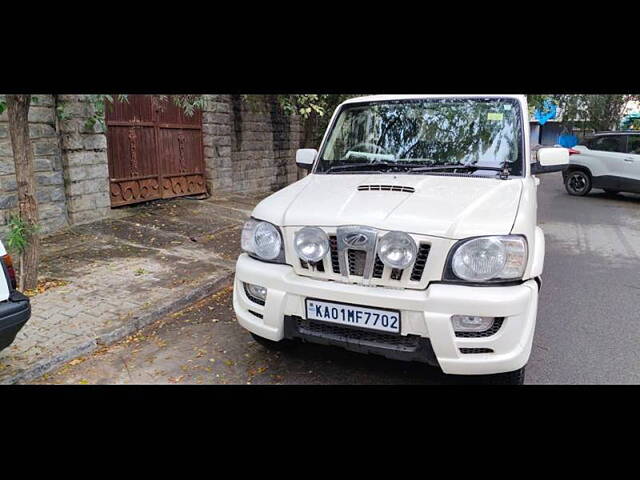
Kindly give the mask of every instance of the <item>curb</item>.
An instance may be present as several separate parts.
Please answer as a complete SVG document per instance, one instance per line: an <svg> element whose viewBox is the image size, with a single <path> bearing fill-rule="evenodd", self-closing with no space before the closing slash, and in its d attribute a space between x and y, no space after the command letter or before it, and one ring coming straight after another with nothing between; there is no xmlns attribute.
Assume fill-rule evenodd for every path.
<svg viewBox="0 0 640 480"><path fill-rule="evenodd" d="M40 361L33 364L26 369L10 377L4 378L0 381L0 385L11 384L33 380L80 356L88 354L95 350L100 346L110 345L133 333L160 318L180 310L206 297L214 294L232 284L235 271L229 271L221 276L195 288L185 295L159 306L152 311L147 311L143 314L135 316L125 325L120 326L111 331L100 334L97 337L57 355Z"/></svg>

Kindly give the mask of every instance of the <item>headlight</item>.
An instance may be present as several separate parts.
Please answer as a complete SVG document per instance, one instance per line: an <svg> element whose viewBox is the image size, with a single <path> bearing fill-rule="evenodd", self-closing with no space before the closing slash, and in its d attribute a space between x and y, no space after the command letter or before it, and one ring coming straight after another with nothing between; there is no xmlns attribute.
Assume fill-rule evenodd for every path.
<svg viewBox="0 0 640 480"><path fill-rule="evenodd" d="M294 240L294 244L296 252L300 258L308 262L315 263L321 261L329 251L329 240L327 235L322 229L315 227L305 227L295 233Z"/></svg>
<svg viewBox="0 0 640 480"><path fill-rule="evenodd" d="M377 253L381 261L389 267L396 269L405 269L413 263L417 255L417 247L413 239L407 233L395 231L385 234L378 242Z"/></svg>
<svg viewBox="0 0 640 480"><path fill-rule="evenodd" d="M458 279L474 282L509 280L514 280L522 278L527 262L527 243L525 238L521 236L490 236L476 238L460 242L454 248L454 253L450 258L449 271L445 275L445 279L455 280L456 278L451 278L451 272Z"/></svg>
<svg viewBox="0 0 640 480"><path fill-rule="evenodd" d="M261 259L271 261L278 260L284 262L284 253L282 247L282 240L281 235L277 227L267 222L252 219L245 223L242 233L241 240L241 246L243 250Z"/></svg>

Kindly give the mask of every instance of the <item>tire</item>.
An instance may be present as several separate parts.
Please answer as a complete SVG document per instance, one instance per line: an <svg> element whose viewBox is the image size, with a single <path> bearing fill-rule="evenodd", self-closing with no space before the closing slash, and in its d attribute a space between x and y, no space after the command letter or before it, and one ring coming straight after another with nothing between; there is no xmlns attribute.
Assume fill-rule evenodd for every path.
<svg viewBox="0 0 640 480"><path fill-rule="evenodd" d="M273 351L286 351L291 349L295 346L295 342L289 339L284 339L280 341L273 341L260 336L253 333L251 333L252 337L257 343L266 348Z"/></svg>
<svg viewBox="0 0 640 480"><path fill-rule="evenodd" d="M471 375L463 377L462 383L466 384L481 385L520 385L524 384L525 376L525 367L511 372L489 375Z"/></svg>
<svg viewBox="0 0 640 480"><path fill-rule="evenodd" d="M573 196L585 196L591 191L592 183L590 174L582 170L574 170L567 172L565 178L565 188L568 193Z"/></svg>

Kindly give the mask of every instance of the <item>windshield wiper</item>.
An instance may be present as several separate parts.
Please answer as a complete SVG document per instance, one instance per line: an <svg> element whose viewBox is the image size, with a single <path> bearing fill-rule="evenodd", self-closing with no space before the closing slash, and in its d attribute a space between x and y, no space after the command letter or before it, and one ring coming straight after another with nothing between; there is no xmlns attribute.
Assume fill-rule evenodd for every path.
<svg viewBox="0 0 640 480"><path fill-rule="evenodd" d="M404 171L409 170L415 170L415 163L401 163L397 162L381 161L382 162L352 163L350 164L336 165L329 168L322 173L336 172L341 171L349 171L361 169L368 171L388 171L396 169ZM381 166L385 170L379 170Z"/></svg>
<svg viewBox="0 0 640 480"><path fill-rule="evenodd" d="M411 173L418 172L423 172L449 170L460 170L458 169L467 170L478 170L493 171L500 172L500 178L506 178L510 175L510 170L507 166L503 167L496 167L473 165L449 164L451 165L446 165L423 167L415 168L411 170Z"/></svg>

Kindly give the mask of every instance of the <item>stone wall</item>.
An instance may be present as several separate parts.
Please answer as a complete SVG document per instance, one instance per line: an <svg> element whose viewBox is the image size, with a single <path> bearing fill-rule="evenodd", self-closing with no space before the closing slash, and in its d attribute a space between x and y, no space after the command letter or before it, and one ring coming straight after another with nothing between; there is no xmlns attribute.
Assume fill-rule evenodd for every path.
<svg viewBox="0 0 640 480"><path fill-rule="evenodd" d="M239 95L218 95L209 97L208 105L203 115L203 139L207 172L208 188L212 194L225 192L248 193L275 191L298 179L298 169L295 163L295 151L301 147L303 130L300 118L296 116L290 117L281 112L274 96L255 97L249 102L243 101Z"/></svg>
<svg viewBox="0 0 640 480"><path fill-rule="evenodd" d="M46 233L58 230L68 224L62 167L61 145L56 129L56 120L54 100L53 95L41 95L35 94L29 111L30 135L34 152L34 165L41 232ZM8 229L6 225L10 214L17 210L17 199L15 170L11 144L8 127L8 118L6 110L0 117L0 235L4 238Z"/></svg>
<svg viewBox="0 0 640 480"><path fill-rule="evenodd" d="M59 121L59 129L61 141L61 154L66 191L68 213L70 223L82 223L99 219L108 216L110 212L109 181L106 134L100 123L96 123L92 126L87 126L87 120L93 113L93 107L86 95L60 95L57 102L69 117Z"/></svg>
<svg viewBox="0 0 640 480"><path fill-rule="evenodd" d="M42 233L51 233L69 225L97 220L111 215L106 134L99 123L89 127L86 120L92 115L92 106L87 95L34 95L29 117L35 164L36 185ZM298 179L298 170L295 163L295 150L301 147L303 132L300 117L284 115L280 110L274 96L254 96L251 103L244 102L239 95L209 95L203 118L203 143L206 168L207 186L210 193L259 193L277 190ZM17 199L15 173L7 122L7 112L0 115L0 238L4 239L8 230L7 219L17 208Z"/></svg>

